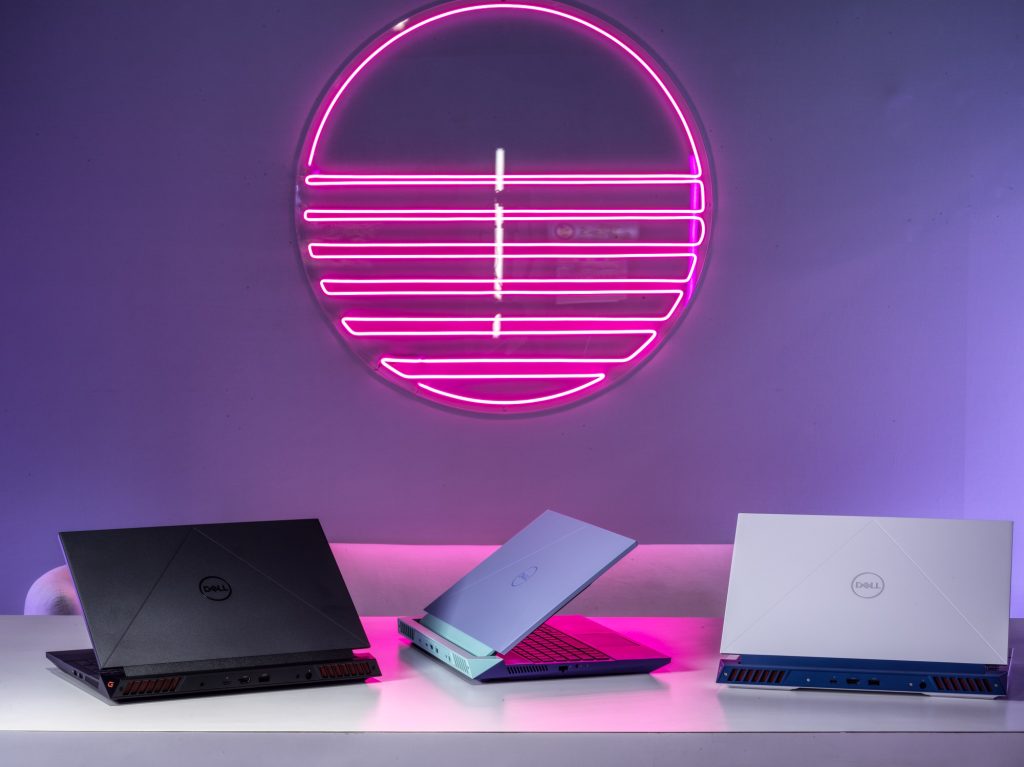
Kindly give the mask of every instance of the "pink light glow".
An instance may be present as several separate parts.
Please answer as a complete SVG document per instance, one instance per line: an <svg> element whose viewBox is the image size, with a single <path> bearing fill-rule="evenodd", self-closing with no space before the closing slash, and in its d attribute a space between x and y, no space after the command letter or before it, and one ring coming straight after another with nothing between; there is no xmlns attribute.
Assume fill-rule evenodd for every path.
<svg viewBox="0 0 1024 767"><path fill-rule="evenodd" d="M311 209L303 213L306 222L456 222L483 221L492 222L496 219L494 211L460 210L442 211L358 211ZM697 222L702 221L690 211L680 210L645 211L532 211L504 210L503 221L589 221L660 220L666 221L691 220Z"/></svg>
<svg viewBox="0 0 1024 767"><path fill-rule="evenodd" d="M297 175L296 222L307 272L343 337L382 376L437 401L468 409L495 412L528 412L591 394L653 354L692 297L705 263L710 216L705 148L690 127L689 107L656 63L613 28L577 9L552 3L466 3L459 0L412 15L377 39L338 76L311 122ZM491 173L361 173L332 158L346 154L335 146L318 158L318 149L337 138L324 130L344 110L351 85L390 50L406 50L418 31L456 17L490 19L493 13L515 12L544 18L591 37L640 71L654 86L652 100L670 111L687 167L660 172L506 173L506 163L531 162L517 154L514 133L499 143ZM475 156L459 167L472 170L480 162Z"/></svg>
<svg viewBox="0 0 1024 767"><path fill-rule="evenodd" d="M704 184L691 174L520 174L502 176L503 185L519 186L523 185L586 186L611 185L621 186L638 185L688 185L702 190ZM476 174L415 174L351 175L311 174L305 177L305 184L312 186L495 186L497 179L496 175Z"/></svg>
<svg viewBox="0 0 1024 767"><path fill-rule="evenodd" d="M521 406L539 404L567 397L580 392L604 380L606 376L598 373L593 379L582 385L549 395L515 399L504 399L473 397L443 390L423 383L416 383L419 387L436 395L471 404L498 407Z"/></svg>

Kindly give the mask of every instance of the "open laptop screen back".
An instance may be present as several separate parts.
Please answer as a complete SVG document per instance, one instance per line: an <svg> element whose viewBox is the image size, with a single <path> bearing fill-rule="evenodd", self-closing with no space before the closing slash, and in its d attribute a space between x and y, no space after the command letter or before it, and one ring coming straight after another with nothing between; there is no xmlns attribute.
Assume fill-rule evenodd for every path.
<svg viewBox="0 0 1024 767"><path fill-rule="evenodd" d="M507 652L635 546L636 541L552 511L546 511L427 607L426 612L501 653Z"/></svg>
<svg viewBox="0 0 1024 767"><path fill-rule="evenodd" d="M318 520L282 521L142 528L61 533L61 540L77 588L99 665L106 668L194 662L366 648L368 641Z"/></svg>
<svg viewBox="0 0 1024 767"><path fill-rule="evenodd" d="M1007 663L1012 522L992 521L840 516L739 514L721 648L724 654L763 655L991 664L1003 665Z"/></svg>

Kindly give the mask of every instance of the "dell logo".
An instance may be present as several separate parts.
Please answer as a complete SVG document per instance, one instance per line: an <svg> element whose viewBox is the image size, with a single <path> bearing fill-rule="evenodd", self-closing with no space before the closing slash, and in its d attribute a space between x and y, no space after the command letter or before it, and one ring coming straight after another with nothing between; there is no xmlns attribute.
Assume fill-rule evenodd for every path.
<svg viewBox="0 0 1024 767"><path fill-rule="evenodd" d="M520 573L512 580L511 584L514 588L520 586L527 582L538 570L538 566L533 566Z"/></svg>
<svg viewBox="0 0 1024 767"><path fill-rule="evenodd" d="M876 573L870 572L863 572L856 575L851 582L851 589L855 595L862 598L869 599L877 597L884 591L885 583L881 576Z"/></svg>
<svg viewBox="0 0 1024 767"><path fill-rule="evenodd" d="M208 599L215 601L222 601L228 599L232 593L231 585L224 579L216 576L208 576L199 581L199 589L201 594Z"/></svg>

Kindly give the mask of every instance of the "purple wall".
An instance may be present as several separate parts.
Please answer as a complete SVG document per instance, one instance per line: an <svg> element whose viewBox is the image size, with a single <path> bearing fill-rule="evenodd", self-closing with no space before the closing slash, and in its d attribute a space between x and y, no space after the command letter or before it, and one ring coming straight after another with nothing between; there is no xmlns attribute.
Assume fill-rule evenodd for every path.
<svg viewBox="0 0 1024 767"><path fill-rule="evenodd" d="M737 511L996 517L1022 520L1024 263L1019 222L1024 218L1024 6L1018 3L702 2L593 0L657 50L684 83L706 122L717 169L719 215L706 282L680 330L653 361L623 385L579 407L539 417L499 421L442 411L395 392L367 373L326 325L304 282L292 241L290 199L293 157L307 111L339 62L370 34L410 8L407 2L24 3L0 9L0 515L0 612L16 612L33 577L62 561L55 535L60 529L319 515L333 540L496 543L548 506L651 542L728 542Z"/></svg>

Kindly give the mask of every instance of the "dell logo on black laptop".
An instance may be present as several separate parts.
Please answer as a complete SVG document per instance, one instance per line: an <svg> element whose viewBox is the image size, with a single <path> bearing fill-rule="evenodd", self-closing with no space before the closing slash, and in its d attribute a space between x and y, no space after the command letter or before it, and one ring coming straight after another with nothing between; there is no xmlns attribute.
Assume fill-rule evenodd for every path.
<svg viewBox="0 0 1024 767"><path fill-rule="evenodd" d="M522 585L528 581L538 570L538 566L532 566L515 577L511 583L514 588Z"/></svg>
<svg viewBox="0 0 1024 767"><path fill-rule="evenodd" d="M215 601L221 601L225 600L231 596L232 590L230 585L225 579L215 576L208 576L199 581L199 588L201 593L208 599Z"/></svg>
<svg viewBox="0 0 1024 767"><path fill-rule="evenodd" d="M885 587L885 583L881 576L876 573L870 572L862 572L855 576L851 582L851 588L854 594L861 598L870 599L879 596L883 591Z"/></svg>

